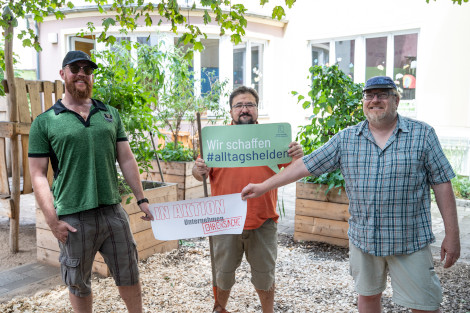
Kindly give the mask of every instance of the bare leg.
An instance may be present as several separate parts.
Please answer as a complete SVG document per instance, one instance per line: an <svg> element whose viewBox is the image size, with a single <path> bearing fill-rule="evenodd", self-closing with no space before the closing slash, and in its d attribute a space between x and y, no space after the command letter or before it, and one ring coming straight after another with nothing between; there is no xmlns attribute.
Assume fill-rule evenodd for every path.
<svg viewBox="0 0 470 313"><path fill-rule="evenodd" d="M217 302L219 303L220 307L215 307L216 311L218 311L226 307L230 294L231 290L224 290L217 287Z"/></svg>
<svg viewBox="0 0 470 313"><path fill-rule="evenodd" d="M273 285L268 291L256 289L257 292L259 296L262 307L262 309L263 313L274 313L274 303L275 285Z"/></svg>
<svg viewBox="0 0 470 313"><path fill-rule="evenodd" d="M121 297L125 303L129 313L141 313L143 312L142 307L142 300L141 285L142 284L138 283L137 284L130 286L118 286L119 294L120 292Z"/></svg>
<svg viewBox="0 0 470 313"><path fill-rule="evenodd" d="M80 297L75 295L70 292L69 293L69 298L74 312L77 313L92 313L92 306L93 298L92 294L89 295L85 297Z"/></svg>
<svg viewBox="0 0 470 313"><path fill-rule="evenodd" d="M358 309L360 313L380 313L381 311L381 294L382 296L381 292L380 294L369 296L365 296L359 295L358 300Z"/></svg>

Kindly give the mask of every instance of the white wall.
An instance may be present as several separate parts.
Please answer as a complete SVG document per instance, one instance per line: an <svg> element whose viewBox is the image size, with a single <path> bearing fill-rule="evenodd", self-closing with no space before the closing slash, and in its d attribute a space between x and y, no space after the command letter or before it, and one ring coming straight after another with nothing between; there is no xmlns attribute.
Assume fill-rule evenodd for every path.
<svg viewBox="0 0 470 313"><path fill-rule="evenodd" d="M411 30L418 32L418 57L416 100L417 118L434 126L441 138L459 138L470 139L470 57L468 53L470 49L470 5L466 3L460 6L453 4L451 0L432 1L428 4L425 0L334 0L318 0L316 1L297 1L291 9L286 9L287 13L286 24L276 23L266 18L253 18L249 21L246 33L246 38L265 42L264 67L264 102L266 106L267 117L263 117L263 122L288 122L292 124L294 136L297 131L297 126L309 123L307 118L311 113L303 110L291 93L294 90L306 95L308 91L308 69L311 65L311 52L309 46L311 40L325 41ZM88 12L71 16L63 21L48 21L41 25L41 41L44 50L41 54L42 79L58 79L59 64L67 50L67 36L75 33L81 28L85 27L87 21L92 20L99 26L102 16ZM270 16L274 4L279 4L284 1L277 0L264 7L259 6L259 0L241 1L249 8L248 12ZM192 23L201 25L202 30L214 36L219 33L217 25L203 26L200 19L191 18ZM56 45L47 42L48 33L59 33L59 41ZM159 27L154 27L146 31L168 31L169 26L164 24ZM218 56L224 56L223 52Z"/></svg>

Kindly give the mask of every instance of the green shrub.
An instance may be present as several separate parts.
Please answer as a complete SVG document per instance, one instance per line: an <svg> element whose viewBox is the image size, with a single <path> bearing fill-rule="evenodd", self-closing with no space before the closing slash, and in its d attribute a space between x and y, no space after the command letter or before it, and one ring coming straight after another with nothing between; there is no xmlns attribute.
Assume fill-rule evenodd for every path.
<svg viewBox="0 0 470 313"><path fill-rule="evenodd" d="M303 109L312 111L310 118L311 123L301 127L297 135L296 139L303 147L305 154L309 154L324 144L340 131L350 126L352 126L364 120L364 115L362 109L362 94L363 84L354 83L352 79L339 69L338 64L329 67L325 66L314 66L309 69L312 77L312 84L308 93L308 98L293 91L292 94L297 96L298 103L302 103ZM329 185L326 193L333 188L344 187L345 183L342 175L339 169L335 171L316 177L307 177L305 180L310 182Z"/></svg>
<svg viewBox="0 0 470 313"><path fill-rule="evenodd" d="M455 196L458 198L465 199L470 199L470 178L467 176L457 175L457 176L453 178L451 182L452 182L453 187Z"/></svg>
<svg viewBox="0 0 470 313"><path fill-rule="evenodd" d="M177 142L176 147L174 142L167 142L164 147L159 150L159 155L162 160L166 162L171 161L193 161L195 158L194 152L192 149L184 147L181 142Z"/></svg>

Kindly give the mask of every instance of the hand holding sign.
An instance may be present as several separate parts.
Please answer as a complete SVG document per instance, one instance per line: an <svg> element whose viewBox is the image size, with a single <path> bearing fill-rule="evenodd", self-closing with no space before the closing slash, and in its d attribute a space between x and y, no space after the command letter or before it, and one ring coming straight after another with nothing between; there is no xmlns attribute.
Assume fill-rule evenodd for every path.
<svg viewBox="0 0 470 313"><path fill-rule="evenodd" d="M292 159L287 150L287 148L291 142L291 126L287 123L275 123L273 124L235 125L227 126L209 126L202 129L202 136L204 139L202 143L204 154L203 159L208 167L239 167L268 166L276 172L279 171L278 164L289 163Z"/></svg>

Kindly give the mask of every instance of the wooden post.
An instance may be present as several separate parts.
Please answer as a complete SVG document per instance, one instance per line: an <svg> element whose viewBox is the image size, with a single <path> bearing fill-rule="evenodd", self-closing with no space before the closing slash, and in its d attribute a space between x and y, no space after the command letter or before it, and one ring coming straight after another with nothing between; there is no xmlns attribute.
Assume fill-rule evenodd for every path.
<svg viewBox="0 0 470 313"><path fill-rule="evenodd" d="M214 299L216 304L215 307L216 307L218 303L217 300L217 288L216 275L215 260L214 255L213 240L212 236L209 236L209 243L210 255L212 275L212 280ZM197 112L197 122L199 138L199 147L201 158L203 158L202 136L201 119L200 114L201 113ZM203 179L204 197L208 198L208 191L207 187L206 174L202 175Z"/></svg>
<svg viewBox="0 0 470 313"><path fill-rule="evenodd" d="M19 251L18 243L19 229L20 203L20 175L19 152L19 140L18 135L13 135L10 140L11 154L12 178L11 198L12 200L12 212L10 220L10 236L9 240L10 252L15 253ZM17 96L16 87L14 76L13 63L13 40L14 28L13 23L14 17L12 16L8 23L8 27L4 27L5 33L5 72L8 85L8 102L9 122L18 122Z"/></svg>

